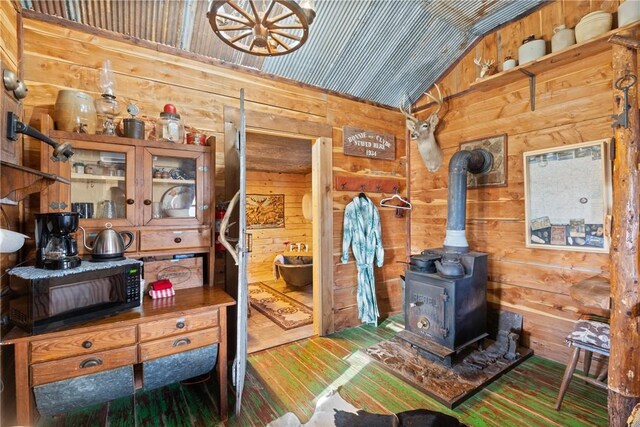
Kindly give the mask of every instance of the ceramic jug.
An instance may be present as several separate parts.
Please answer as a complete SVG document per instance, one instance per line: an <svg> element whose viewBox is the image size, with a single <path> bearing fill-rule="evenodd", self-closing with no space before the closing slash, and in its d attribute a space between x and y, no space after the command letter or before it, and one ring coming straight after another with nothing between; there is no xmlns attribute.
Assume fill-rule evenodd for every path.
<svg viewBox="0 0 640 427"><path fill-rule="evenodd" d="M563 49L576 43L574 30L566 28L563 24L558 26L553 29L554 34L551 40L551 48L552 52L556 52Z"/></svg>

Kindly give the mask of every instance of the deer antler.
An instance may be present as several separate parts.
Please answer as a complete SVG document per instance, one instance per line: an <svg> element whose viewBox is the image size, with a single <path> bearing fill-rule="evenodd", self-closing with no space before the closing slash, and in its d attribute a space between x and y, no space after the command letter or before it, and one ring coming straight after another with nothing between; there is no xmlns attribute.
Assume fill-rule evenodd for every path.
<svg viewBox="0 0 640 427"><path fill-rule="evenodd" d="M435 96L431 94L431 91L425 92L425 95L438 104L438 106L436 110L431 114L433 115L437 115L441 109L443 104L443 98L440 90L438 85L434 83L434 86L438 92L438 96L436 98Z"/></svg>
<svg viewBox="0 0 640 427"><path fill-rule="evenodd" d="M414 122L414 123L419 121L418 120L415 116L411 114L410 109L409 107L407 110L406 106L408 102L408 99L406 95L402 97L400 104L400 110L403 114L405 116L406 120L410 120Z"/></svg>

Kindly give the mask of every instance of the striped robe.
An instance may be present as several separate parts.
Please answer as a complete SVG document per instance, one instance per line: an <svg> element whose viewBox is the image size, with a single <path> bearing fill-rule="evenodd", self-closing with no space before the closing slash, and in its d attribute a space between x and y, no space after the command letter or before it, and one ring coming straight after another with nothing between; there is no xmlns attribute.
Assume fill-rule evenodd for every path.
<svg viewBox="0 0 640 427"><path fill-rule="evenodd" d="M373 269L374 257L377 267L382 267L384 260L384 251L381 238L380 216L373 202L367 197L356 197L345 207L342 252L341 262L345 265L348 261L350 244L357 264L357 293L358 317L362 322L377 325L377 320L379 313L376 299L375 280Z"/></svg>

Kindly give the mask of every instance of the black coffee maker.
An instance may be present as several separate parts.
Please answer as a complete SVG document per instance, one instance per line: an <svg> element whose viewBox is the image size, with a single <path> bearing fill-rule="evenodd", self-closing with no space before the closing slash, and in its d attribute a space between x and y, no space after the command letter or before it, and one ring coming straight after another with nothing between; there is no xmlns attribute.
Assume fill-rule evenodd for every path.
<svg viewBox="0 0 640 427"><path fill-rule="evenodd" d="M76 212L63 212L61 213L47 213L35 214L36 267L40 268L56 270L76 268L82 263L78 253L77 241L70 235L77 230L79 223L79 214Z"/></svg>

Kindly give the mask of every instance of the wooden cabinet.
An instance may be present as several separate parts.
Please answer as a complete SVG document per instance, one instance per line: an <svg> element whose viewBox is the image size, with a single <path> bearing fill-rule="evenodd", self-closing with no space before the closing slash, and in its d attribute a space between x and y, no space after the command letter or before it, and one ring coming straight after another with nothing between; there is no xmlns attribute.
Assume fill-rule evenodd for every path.
<svg viewBox="0 0 640 427"><path fill-rule="evenodd" d="M43 145L40 158L41 170L70 180L71 185L56 183L40 193L40 212L60 212L77 211L81 214L80 225L88 231L87 244L91 244L92 238L110 222L117 231L132 231L136 237L134 244L126 251L130 257L195 253L206 254L205 260L210 263L214 261L211 206L214 200L214 186L212 169L215 162L215 147L179 144L101 135L93 135L56 131L49 116L43 115L41 119L41 131L57 141L70 143L75 154L67 163L51 161L51 148ZM203 281L212 286L214 269L211 264L207 269L210 273ZM82 231L77 233L81 255L89 253L82 245Z"/></svg>
<svg viewBox="0 0 640 427"><path fill-rule="evenodd" d="M13 345L15 353L16 398L18 425L32 425L34 418L32 410L33 396L30 390L50 384L57 386L62 381L143 363L180 353L184 354L186 364L189 351L214 344L218 345L217 365L216 369L219 381L220 415L224 421L227 416L227 352L226 307L235 304L232 298L221 290L209 288L191 288L177 291L174 297L160 300L144 299L141 307L106 318L86 323L66 330L31 336L16 327L3 338L2 345ZM135 384L144 387L140 369L133 369L136 374Z"/></svg>

